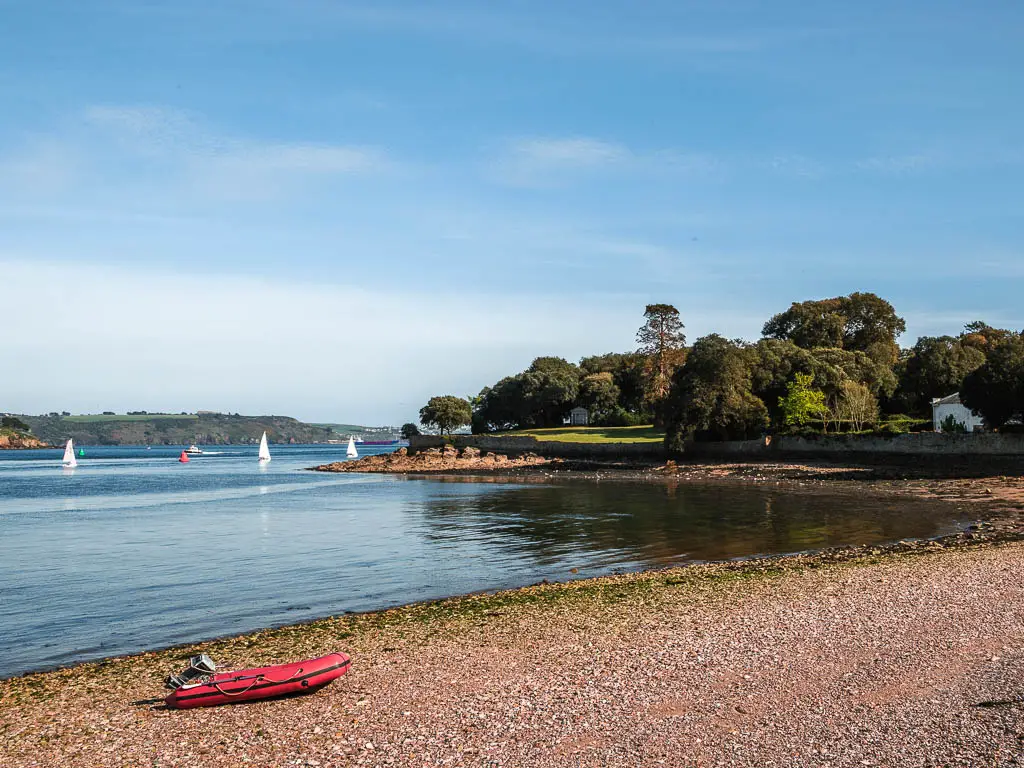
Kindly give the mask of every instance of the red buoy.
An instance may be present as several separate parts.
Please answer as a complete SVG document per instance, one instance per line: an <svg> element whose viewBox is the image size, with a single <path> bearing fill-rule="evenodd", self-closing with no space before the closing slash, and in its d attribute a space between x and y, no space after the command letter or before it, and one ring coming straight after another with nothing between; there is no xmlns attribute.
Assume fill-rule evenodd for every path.
<svg viewBox="0 0 1024 768"><path fill-rule="evenodd" d="M186 452L183 450L179 458L179 462L184 463L186 463L190 461L190 460Z"/></svg>

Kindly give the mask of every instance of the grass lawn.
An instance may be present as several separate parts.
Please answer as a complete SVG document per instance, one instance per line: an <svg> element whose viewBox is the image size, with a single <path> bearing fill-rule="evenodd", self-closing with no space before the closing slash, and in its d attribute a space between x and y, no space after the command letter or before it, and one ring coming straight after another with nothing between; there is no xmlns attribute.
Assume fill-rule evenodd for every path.
<svg viewBox="0 0 1024 768"><path fill-rule="evenodd" d="M549 441L583 443L649 443L662 442L665 436L664 432L648 425L629 427L563 427L525 430L497 433L492 436L531 436L540 441Z"/></svg>
<svg viewBox="0 0 1024 768"><path fill-rule="evenodd" d="M84 423L110 421L146 421L160 419L195 420L199 417L194 414L160 414L132 415L116 414L112 415L106 414L83 414L62 417L64 421L69 422Z"/></svg>

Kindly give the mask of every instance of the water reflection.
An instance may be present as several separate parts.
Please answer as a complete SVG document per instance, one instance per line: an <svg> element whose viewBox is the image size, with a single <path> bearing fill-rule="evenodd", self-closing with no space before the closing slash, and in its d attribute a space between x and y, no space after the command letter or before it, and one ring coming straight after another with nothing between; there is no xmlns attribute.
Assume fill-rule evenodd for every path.
<svg viewBox="0 0 1024 768"><path fill-rule="evenodd" d="M307 467L343 458L344 446L281 446L271 464L259 472L248 447L195 460L182 472L171 449L96 449L72 477L56 471L52 460L0 457L0 601L5 613L0 639L0 677L49 665L183 642L350 611L361 611L451 595L693 560L724 558L934 535L953 528L958 514L947 505L899 500L872 500L740 486L576 481L491 477L485 482L448 482L369 475L325 475L303 471Z"/></svg>
<svg viewBox="0 0 1024 768"><path fill-rule="evenodd" d="M610 561L657 565L688 560L719 559L806 550L852 543L872 543L937 535L956 528L955 512L948 506L903 499L870 499L722 485L570 482L524 486L484 495L442 495L425 500L423 507L428 537L435 540L483 541L509 554L529 555L539 563L549 563L568 558L590 560L595 564Z"/></svg>

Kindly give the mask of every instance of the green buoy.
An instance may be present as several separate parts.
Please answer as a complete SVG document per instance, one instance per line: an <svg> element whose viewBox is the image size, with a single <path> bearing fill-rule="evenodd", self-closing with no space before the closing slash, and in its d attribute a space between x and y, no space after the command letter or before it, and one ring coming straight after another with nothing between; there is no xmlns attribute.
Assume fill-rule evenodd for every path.
<svg viewBox="0 0 1024 768"><path fill-rule="evenodd" d="M84 448L80 448L79 451L79 457L84 457L85 455Z"/></svg>

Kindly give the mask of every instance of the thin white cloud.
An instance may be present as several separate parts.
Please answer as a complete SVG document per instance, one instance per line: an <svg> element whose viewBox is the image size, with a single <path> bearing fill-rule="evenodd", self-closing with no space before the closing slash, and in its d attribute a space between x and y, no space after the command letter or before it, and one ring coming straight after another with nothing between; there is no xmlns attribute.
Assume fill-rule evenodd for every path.
<svg viewBox="0 0 1024 768"><path fill-rule="evenodd" d="M922 146L902 148L892 152L873 154L854 161L853 168L858 172L895 176L904 176L935 172L975 171L981 169L1016 168L1024 164L1024 152L1018 146L995 139L977 138L973 140L936 137Z"/></svg>
<svg viewBox="0 0 1024 768"><path fill-rule="evenodd" d="M938 167L943 164L942 159L934 154L926 152L919 152L910 154L873 156L855 162L855 167L860 171L890 175L905 175L917 173Z"/></svg>
<svg viewBox="0 0 1024 768"><path fill-rule="evenodd" d="M92 105L83 110L82 116L85 123L99 130L108 132L118 138L135 140L137 149L156 151L161 149L175 150L181 147L194 147L203 142L200 128L196 121L183 111L152 105Z"/></svg>
<svg viewBox="0 0 1024 768"><path fill-rule="evenodd" d="M392 167L384 152L374 148L305 144L265 144L248 143L234 145L216 153L190 155L186 160L192 184L199 190L221 199L234 200L275 199L298 184L377 172Z"/></svg>
<svg viewBox="0 0 1024 768"><path fill-rule="evenodd" d="M629 149L619 144L583 137L572 138L536 139L524 139L513 142L509 150L511 155L526 163L548 166L559 166L573 168L584 168L603 167L629 161L633 156Z"/></svg>
<svg viewBox="0 0 1024 768"><path fill-rule="evenodd" d="M136 140L136 149L154 151L162 150L178 155L184 155L229 167L243 164L270 172L293 172L322 174L363 172L381 168L389 164L386 154L381 148L301 142L271 142L235 137L202 127L202 121L183 112L163 107L135 106L92 106L85 111L86 121L105 130L117 137Z"/></svg>
<svg viewBox="0 0 1024 768"><path fill-rule="evenodd" d="M634 156L628 148L619 144L589 137L578 136L561 138L549 137L520 138L509 142L499 150L497 157L489 162L488 175L501 183L513 186L544 186L559 185L578 177L582 173L591 173L626 167L633 162Z"/></svg>
<svg viewBox="0 0 1024 768"><path fill-rule="evenodd" d="M202 203L205 199L222 202L279 199L302 189L304 185L389 172L397 166L382 147L295 141L283 142L252 139L214 130L202 118L167 107L144 105L95 105L87 108L62 133L33 140L0 160L6 179L0 179L0 194L6 186L10 197L18 200L23 182L44 192L75 192L93 201L98 190L102 195L123 197L130 205L151 196L158 205Z"/></svg>
<svg viewBox="0 0 1024 768"><path fill-rule="evenodd" d="M648 173L668 172L693 175L707 175L721 169L723 165L719 160L706 154L686 152L672 148L644 151L635 150L621 143L585 136L565 137L530 137L514 139L501 146L488 166L489 176L497 181L514 186L548 186L564 184L589 174L600 173Z"/></svg>
<svg viewBox="0 0 1024 768"><path fill-rule="evenodd" d="M806 155L794 153L779 153L769 158L764 165L773 172L781 175L801 177L808 179L819 179L828 172L827 164Z"/></svg>

